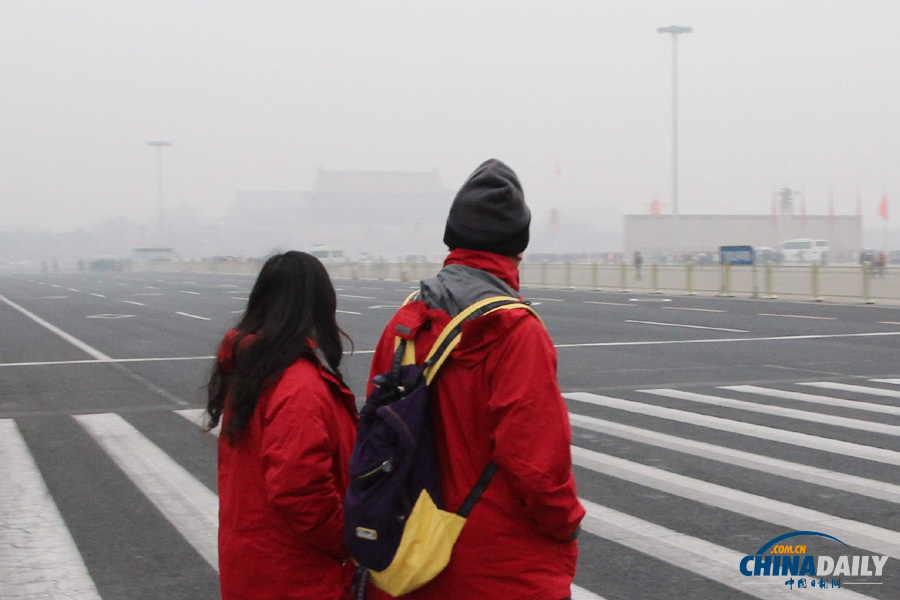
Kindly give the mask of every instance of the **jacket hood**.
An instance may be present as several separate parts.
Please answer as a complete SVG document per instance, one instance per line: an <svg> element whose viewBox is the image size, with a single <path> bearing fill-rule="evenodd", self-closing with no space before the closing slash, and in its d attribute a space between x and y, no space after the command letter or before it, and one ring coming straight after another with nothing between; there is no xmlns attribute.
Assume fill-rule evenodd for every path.
<svg viewBox="0 0 900 600"><path fill-rule="evenodd" d="M430 308L441 309L453 317L469 306L481 300L495 296L507 296L518 297L518 270L513 259L493 253L461 249L457 249L450 253L445 261L444 266L437 276L421 282L420 299Z"/></svg>
<svg viewBox="0 0 900 600"><path fill-rule="evenodd" d="M217 362L221 364L226 373L231 373L237 370L237 358L236 356L238 349L244 350L252 345L258 337L254 334L248 334L243 337L238 344L238 338L243 334L236 330L230 330L226 334L217 352Z"/></svg>
<svg viewBox="0 0 900 600"><path fill-rule="evenodd" d="M247 349L256 341L258 336L252 333L245 336L238 342L241 332L234 330L230 330L226 334L217 353L217 362L221 364L227 373L234 372L237 368L237 353ZM322 349L317 346L313 340L309 339L307 342L319 363L320 368L334 378L336 373Z"/></svg>

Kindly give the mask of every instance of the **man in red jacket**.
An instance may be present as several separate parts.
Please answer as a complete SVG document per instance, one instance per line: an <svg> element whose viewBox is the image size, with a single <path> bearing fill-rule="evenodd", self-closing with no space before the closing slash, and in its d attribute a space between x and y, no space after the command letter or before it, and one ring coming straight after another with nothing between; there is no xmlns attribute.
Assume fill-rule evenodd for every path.
<svg viewBox="0 0 900 600"><path fill-rule="evenodd" d="M540 321L523 309L501 310L464 323L460 343L432 386L432 415L445 510L457 511L489 462L497 463L498 471L468 517L447 568L430 583L405 597L418 600L441 598L543 600L561 600L569 596L577 559L576 535L585 512L578 499L571 468L569 419L557 382L556 354L551 340ZM496 296L518 296L518 266L529 239L530 214L516 173L497 159L481 164L457 193L447 221L444 240L451 251L437 277L422 282L419 297L401 308L389 323L376 349L371 372L372 377L390 369L396 334L415 340L417 362L421 363L440 331L456 314L477 301Z"/></svg>

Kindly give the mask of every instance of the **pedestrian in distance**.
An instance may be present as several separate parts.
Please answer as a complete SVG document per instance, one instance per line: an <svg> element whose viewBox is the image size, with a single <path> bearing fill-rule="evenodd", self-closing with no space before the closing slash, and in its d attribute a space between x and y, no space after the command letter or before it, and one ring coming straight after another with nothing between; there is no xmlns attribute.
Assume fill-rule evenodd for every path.
<svg viewBox="0 0 900 600"><path fill-rule="evenodd" d="M420 588L402 597L411 599L478 599L559 600L569 597L577 560L577 532L585 512L577 496L570 454L571 433L567 410L557 382L556 354L551 339L540 320L521 304L508 310L497 310L463 322L459 341L431 385L430 408L441 495L447 511L457 512L493 462L497 470L472 508L443 571ZM418 296L405 304L388 323L374 354L370 380L392 368L397 334L414 343L415 362L422 365L437 336L454 317L481 301L497 297L519 298L519 265L528 243L531 216L517 175L501 161L491 159L479 166L462 186L451 205L443 241L451 249L438 276L421 282Z"/></svg>
<svg viewBox="0 0 900 600"><path fill-rule="evenodd" d="M343 333L336 321L336 294L322 262L307 253L293 251L271 257L264 265L250 295L246 311L221 344L208 387L209 428L222 424L218 443L219 545L220 584L222 600L279 599L348 599L353 570L342 538L343 498L347 488L349 457L354 443L357 418L355 402L340 373Z"/></svg>
<svg viewBox="0 0 900 600"><path fill-rule="evenodd" d="M643 258L640 251L635 251L633 257L633 262L635 269L635 279L639 281L642 279L641 270L643 262Z"/></svg>

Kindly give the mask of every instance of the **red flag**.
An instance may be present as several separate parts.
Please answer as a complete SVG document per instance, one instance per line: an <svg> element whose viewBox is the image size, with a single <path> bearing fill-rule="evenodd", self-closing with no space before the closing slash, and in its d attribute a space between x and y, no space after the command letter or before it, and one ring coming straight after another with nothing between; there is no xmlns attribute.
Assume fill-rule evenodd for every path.
<svg viewBox="0 0 900 600"><path fill-rule="evenodd" d="M883 196L879 209L878 215L882 217L885 221L889 220L888 205L888 197L886 193Z"/></svg>

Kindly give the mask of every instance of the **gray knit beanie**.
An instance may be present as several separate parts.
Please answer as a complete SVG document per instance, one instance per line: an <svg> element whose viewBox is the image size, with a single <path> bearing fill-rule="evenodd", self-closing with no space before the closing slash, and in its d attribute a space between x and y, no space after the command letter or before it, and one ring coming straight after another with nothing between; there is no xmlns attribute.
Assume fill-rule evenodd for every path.
<svg viewBox="0 0 900 600"><path fill-rule="evenodd" d="M529 241L530 211L525 202L522 187L515 173L507 165L496 159L490 159L481 164L461 187L454 200L447 220L443 241L451 250L459 248L485 251L508 256L513 256L525 250Z"/></svg>

